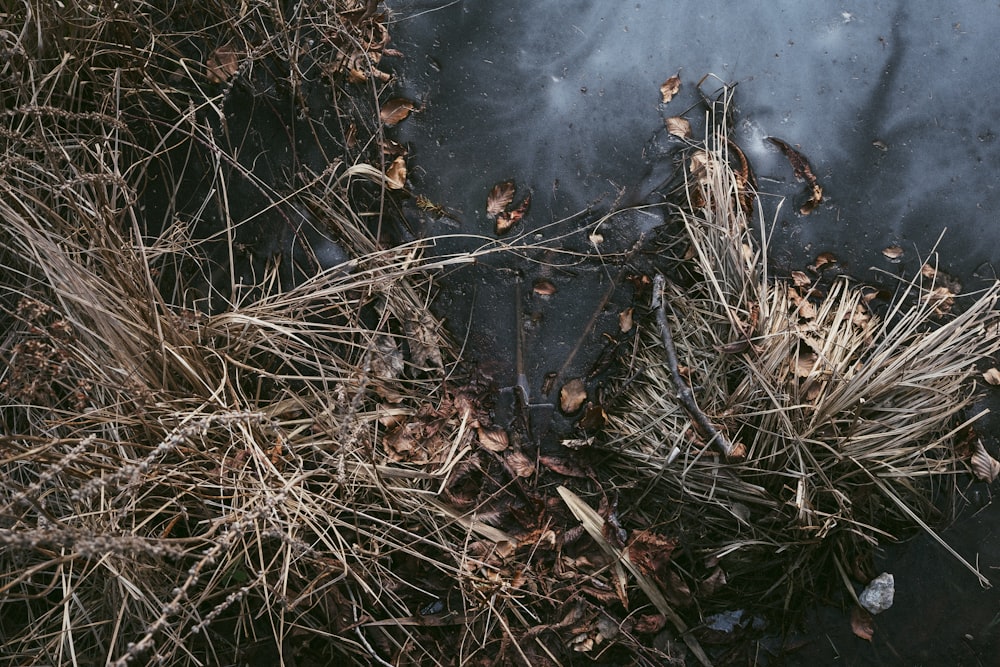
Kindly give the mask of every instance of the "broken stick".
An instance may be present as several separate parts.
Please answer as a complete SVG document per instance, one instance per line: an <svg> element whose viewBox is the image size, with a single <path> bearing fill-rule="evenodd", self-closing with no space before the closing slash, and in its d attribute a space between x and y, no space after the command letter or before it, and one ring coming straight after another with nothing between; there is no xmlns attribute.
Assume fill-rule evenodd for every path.
<svg viewBox="0 0 1000 667"><path fill-rule="evenodd" d="M741 443L733 443L717 429L697 405L693 391L680 375L676 350L666 314L664 295L665 277L658 273L653 279L653 293L651 305L656 314L657 322L667 358L667 362L677 393L677 400L710 445L714 445L727 459L743 459L746 454L745 446Z"/></svg>

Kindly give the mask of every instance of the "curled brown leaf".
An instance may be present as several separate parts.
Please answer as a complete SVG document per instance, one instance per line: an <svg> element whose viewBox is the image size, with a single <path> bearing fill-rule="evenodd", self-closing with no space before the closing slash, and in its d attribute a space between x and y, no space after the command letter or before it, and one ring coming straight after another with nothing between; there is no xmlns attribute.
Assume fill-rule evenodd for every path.
<svg viewBox="0 0 1000 667"><path fill-rule="evenodd" d="M380 113L380 119L386 126L391 127L406 119L412 111L416 110L417 106L413 101L405 98L398 97L389 99L381 108Z"/></svg>
<svg viewBox="0 0 1000 667"><path fill-rule="evenodd" d="M669 103L679 90L681 86L681 80L678 74L669 78L660 86L661 98L664 104Z"/></svg>
<svg viewBox="0 0 1000 667"><path fill-rule="evenodd" d="M400 156L394 160L386 171L386 186L390 189L395 190L404 189L407 175L407 169L404 156Z"/></svg>
<svg viewBox="0 0 1000 667"><path fill-rule="evenodd" d="M512 203L516 188L514 180L507 180L495 184L488 195L486 208L487 216L492 219L496 217L501 213Z"/></svg>

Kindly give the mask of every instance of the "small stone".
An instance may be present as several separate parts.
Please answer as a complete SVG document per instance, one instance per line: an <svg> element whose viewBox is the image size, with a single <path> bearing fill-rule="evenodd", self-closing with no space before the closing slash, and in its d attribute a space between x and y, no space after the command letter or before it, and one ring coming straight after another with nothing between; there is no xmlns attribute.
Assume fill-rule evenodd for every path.
<svg viewBox="0 0 1000 667"><path fill-rule="evenodd" d="M882 573L872 580L859 596L860 605L871 614L876 615L888 609L892 606L894 598L894 578L892 574L886 573Z"/></svg>

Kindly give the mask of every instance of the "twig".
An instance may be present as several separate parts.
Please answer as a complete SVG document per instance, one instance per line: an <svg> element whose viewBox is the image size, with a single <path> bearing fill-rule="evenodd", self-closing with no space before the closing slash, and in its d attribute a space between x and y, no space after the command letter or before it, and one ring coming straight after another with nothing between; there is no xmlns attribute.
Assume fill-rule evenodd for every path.
<svg viewBox="0 0 1000 667"><path fill-rule="evenodd" d="M666 317L664 295L665 277L658 273L654 278L651 306L655 313L673 382L677 390L677 399L688 415L697 426L710 445L715 445L727 459L743 459L746 454L745 446L741 443L733 443L711 423L709 419L698 407L692 390L680 375L676 351L670 327Z"/></svg>

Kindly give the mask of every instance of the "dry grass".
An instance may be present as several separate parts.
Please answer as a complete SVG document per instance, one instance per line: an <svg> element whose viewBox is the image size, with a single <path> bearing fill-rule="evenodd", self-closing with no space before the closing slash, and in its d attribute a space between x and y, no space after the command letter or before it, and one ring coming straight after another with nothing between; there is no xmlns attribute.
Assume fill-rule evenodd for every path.
<svg viewBox="0 0 1000 667"><path fill-rule="evenodd" d="M625 456L618 462L620 478L633 480L637 470L646 478L641 514L669 524L693 546L693 580L722 568L729 582L716 602L706 595L702 603L745 606L750 598L787 606L807 593L823 593L830 582L868 581L875 546L938 520L937 492L950 490L956 474L967 471L968 452L957 446L974 396L975 365L1000 349L995 307L1000 285L962 299L959 314L942 317L931 295L936 285L921 276L901 283L885 314L877 315L867 306L869 293L841 277L824 292L767 275L766 238L756 243L748 215L738 203L743 191L731 165L724 131L692 151L687 204L681 207L694 285L667 285L668 314L681 365L703 411L732 440L746 446L746 459L725 462L705 443L677 402L659 334L652 325L643 335L633 364L640 372L611 416L611 447Z"/></svg>
<svg viewBox="0 0 1000 667"><path fill-rule="evenodd" d="M280 253L242 264L232 251L246 225L191 175L205 165L196 156L215 156L213 182L260 182L214 125L231 86L213 81L206 61L219 45L230 44L238 54L231 76L284 62L293 95L307 95L296 83L321 78L334 105L352 94L373 109L384 82L376 74L381 18L349 3L301 3L297 15L283 16L274 2L193 4L163 13L151 4L124 1L113 7L27 3L4 17L0 178L0 299L4 318L0 456L0 658L7 664L230 664L254 658L290 665L343 660L366 665L382 656L427 664L448 662L402 620L360 631L359 624L415 617L432 596L420 588L457 578L463 561L454 546L468 541L473 529L443 515L426 501L469 448L467 430L457 407L439 420L434 451L400 454L381 447L382 435L428 406L452 405L445 378L453 353L427 308L430 272L417 243L382 249L377 223L384 177L377 114L321 173L304 170L261 188L277 210L289 200L310 211L347 254L344 263L287 270ZM156 178L167 193L166 205L146 208L146 192ZM215 229L197 223L201 211L219 209ZM338 119L349 122L355 111L344 108Z"/></svg>
<svg viewBox="0 0 1000 667"><path fill-rule="evenodd" d="M0 659L7 664L339 664L570 663L579 652L605 660L655 665L681 654L680 641L707 664L694 635L659 632L667 618L678 629L698 620L694 612L674 613L674 575L696 581L699 573L669 561L675 542L659 529L691 538L688 553L726 567L734 597L765 580L745 575L766 560L779 566L764 586L792 590L831 561L850 571L851 559L892 527L932 516L927 489L962 466L951 447L970 394L966 381L977 359L996 350L991 289L947 321L936 321L926 284L906 284L886 317L871 316L854 287L839 282L817 303L766 276L765 247L754 251L723 142L708 146L699 199L680 208L699 280L693 288L669 293L675 337L704 412L750 451L745 463L723 464L689 437L687 418L673 403L658 337L642 337L637 362L647 367L610 418L618 467L596 470L593 452L545 458L491 423L483 386L454 384L455 352L429 309L435 273L493 251L536 261L529 237L483 243L478 253L430 259L396 225L385 169L399 151L384 138L376 110L387 94L385 21L371 3L309 1L285 12L277 2L176 3L168 11L138 0L114 3L26 3L5 15L0 31L0 300L2 373L0 381ZM265 153L256 117L239 114L248 99L292 123L309 148L284 161ZM662 512L618 508L638 486L661 504L683 502ZM754 351L719 353L750 336Z"/></svg>

